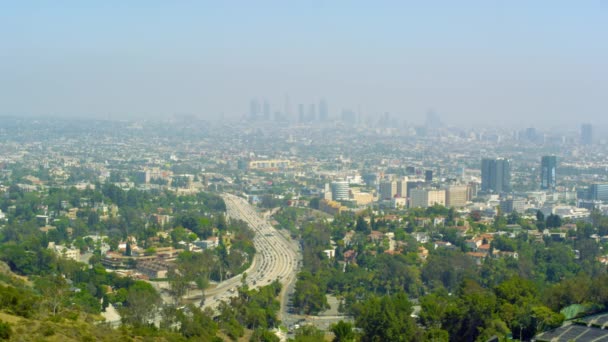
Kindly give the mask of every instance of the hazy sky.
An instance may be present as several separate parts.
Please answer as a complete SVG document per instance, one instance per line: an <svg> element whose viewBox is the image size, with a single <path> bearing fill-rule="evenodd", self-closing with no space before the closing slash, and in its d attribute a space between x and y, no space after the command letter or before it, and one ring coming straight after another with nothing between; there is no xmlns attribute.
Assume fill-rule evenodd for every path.
<svg viewBox="0 0 608 342"><path fill-rule="evenodd" d="M283 110L285 94L289 95L294 114L297 104L327 99L332 115L344 108L362 109L366 114L389 112L411 122L419 122L431 107L447 122L484 122L538 124L545 122L608 123L608 1L250 1L22 1L0 2L0 115L59 115L116 118L130 116L168 117L176 113L215 117L222 113L234 117L246 114L251 97L268 98L274 110Z"/></svg>

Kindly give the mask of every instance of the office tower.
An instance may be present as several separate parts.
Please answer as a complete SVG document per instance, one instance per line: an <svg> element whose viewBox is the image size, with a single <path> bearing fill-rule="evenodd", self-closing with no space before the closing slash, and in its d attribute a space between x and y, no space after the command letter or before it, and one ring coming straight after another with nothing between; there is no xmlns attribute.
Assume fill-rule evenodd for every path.
<svg viewBox="0 0 608 342"><path fill-rule="evenodd" d="M260 104L257 99L252 99L250 103L250 110L249 115L250 119L255 120L257 119L260 114Z"/></svg>
<svg viewBox="0 0 608 342"><path fill-rule="evenodd" d="M363 175L363 180L368 187L375 187L377 184L378 179L378 175L374 173L368 173Z"/></svg>
<svg viewBox="0 0 608 342"><path fill-rule="evenodd" d="M332 200L333 198L332 190L331 189L330 184L326 183L324 188L323 195L323 199L327 200L328 201Z"/></svg>
<svg viewBox="0 0 608 342"><path fill-rule="evenodd" d="M592 184L589 188L589 199L599 201L608 201L608 184Z"/></svg>
<svg viewBox="0 0 608 342"><path fill-rule="evenodd" d="M411 191L414 189L422 187L425 185L425 182L421 180L411 180L406 182L406 193L407 197L410 197L411 195Z"/></svg>
<svg viewBox="0 0 608 342"><path fill-rule="evenodd" d="M445 190L427 189L414 189L411 191L410 206L412 208L420 207L425 208L430 207L436 204L441 205L445 205L446 194Z"/></svg>
<svg viewBox="0 0 608 342"><path fill-rule="evenodd" d="M291 114L291 107L290 100L288 94L285 95L284 104L284 114L288 120L292 121Z"/></svg>
<svg viewBox="0 0 608 342"><path fill-rule="evenodd" d="M541 189L546 190L553 190L556 185L556 174L557 158L554 156L543 156L541 159Z"/></svg>
<svg viewBox="0 0 608 342"><path fill-rule="evenodd" d="M336 181L331 183L331 186L332 200L337 201L349 200L350 196L349 195L349 186L348 182L344 181Z"/></svg>
<svg viewBox="0 0 608 342"><path fill-rule="evenodd" d="M390 113L386 112L379 118L378 123L378 125L381 127L390 127L391 118L390 117Z"/></svg>
<svg viewBox="0 0 608 342"><path fill-rule="evenodd" d="M149 183L151 179L151 173L149 170L145 170L143 171L138 171L137 174L137 179L139 183Z"/></svg>
<svg viewBox="0 0 608 342"><path fill-rule="evenodd" d="M527 128L525 131L525 136L524 134L525 140L526 140L530 142L534 142L537 140L538 136L536 131L535 128L531 127L532 128Z"/></svg>
<svg viewBox="0 0 608 342"><path fill-rule="evenodd" d="M492 170L491 170L493 161L495 164L495 161L490 159L482 159L481 168L481 181L482 185L481 187L481 191L490 191L491 176Z"/></svg>
<svg viewBox="0 0 608 342"><path fill-rule="evenodd" d="M473 198L477 197L477 195L479 187L479 183L475 182L469 182L468 186L467 201L471 201Z"/></svg>
<svg viewBox="0 0 608 342"><path fill-rule="evenodd" d="M481 190L485 192L502 193L510 192L511 188L510 184L511 180L510 163L507 159L500 158L498 159L482 159L481 172L482 183Z"/></svg>
<svg viewBox="0 0 608 342"><path fill-rule="evenodd" d="M309 106L308 117L308 121L312 121L311 122L316 120L316 105L314 104L310 104Z"/></svg>
<svg viewBox="0 0 608 342"><path fill-rule="evenodd" d="M407 187L408 179L409 178L405 177L398 181L397 182L397 190L396 192L399 197L406 198L407 196Z"/></svg>
<svg viewBox="0 0 608 342"><path fill-rule="evenodd" d="M319 120L322 122L324 122L328 120L328 115L329 117L328 111L328 107L327 102L325 99L321 99L319 103L319 108L318 106L319 114Z"/></svg>
<svg viewBox="0 0 608 342"><path fill-rule="evenodd" d="M523 213L525 210L526 201L522 198L508 198L500 201L500 206L501 212L505 214L509 214L513 212Z"/></svg>
<svg viewBox="0 0 608 342"><path fill-rule="evenodd" d="M269 120L270 118L270 111L271 113L270 105L267 100L264 100L263 103L263 107L262 105L263 110L263 114L264 120Z"/></svg>
<svg viewBox="0 0 608 342"><path fill-rule="evenodd" d="M305 122L306 118L305 113L305 109L304 104L300 104L298 105L298 109L299 121L300 123Z"/></svg>
<svg viewBox="0 0 608 342"><path fill-rule="evenodd" d="M425 173L425 182L432 182L433 178L433 171L431 170L426 170Z"/></svg>
<svg viewBox="0 0 608 342"><path fill-rule="evenodd" d="M453 185L446 188L445 197L445 203L446 207L463 207L467 204L468 194L469 188L465 185Z"/></svg>
<svg viewBox="0 0 608 342"><path fill-rule="evenodd" d="M591 145L593 141L592 129L592 125L590 124L583 124L581 127L581 143L584 145Z"/></svg>
<svg viewBox="0 0 608 342"><path fill-rule="evenodd" d="M379 187L379 200L384 200L391 199L396 195L397 191L397 182L393 181L381 181Z"/></svg>

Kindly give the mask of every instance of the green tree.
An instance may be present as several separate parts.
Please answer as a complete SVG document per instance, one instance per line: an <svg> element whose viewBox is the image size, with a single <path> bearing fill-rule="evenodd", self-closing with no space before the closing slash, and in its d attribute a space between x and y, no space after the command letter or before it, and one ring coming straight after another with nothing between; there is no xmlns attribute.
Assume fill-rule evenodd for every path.
<svg viewBox="0 0 608 342"><path fill-rule="evenodd" d="M186 312L179 311L178 318L181 334L185 337L202 341L212 341L215 336L218 329L218 324L212 319L213 312L209 310L204 311L193 305L188 305L186 308Z"/></svg>
<svg viewBox="0 0 608 342"><path fill-rule="evenodd" d="M553 214L551 214L546 218L546 222L545 224L547 228L554 228L561 227L562 223L561 217L557 215Z"/></svg>
<svg viewBox="0 0 608 342"><path fill-rule="evenodd" d="M362 328L361 342L375 341L417 341L421 339L421 335L411 315L412 311L412 306L404 293L398 293L390 296L377 297L373 296L354 306L354 313L356 326Z"/></svg>
<svg viewBox="0 0 608 342"><path fill-rule="evenodd" d="M38 278L35 282L36 287L40 292L42 294L43 302L48 307L53 316L59 313L64 305L68 296L69 287L66 281L62 276L56 275L51 275Z"/></svg>
<svg viewBox="0 0 608 342"><path fill-rule="evenodd" d="M316 314L326 309L328 306L327 300L324 292L323 292L314 278L306 276L306 273L301 273L300 278L296 283L294 297L294 306L302 312L306 314Z"/></svg>
<svg viewBox="0 0 608 342"><path fill-rule="evenodd" d="M355 335L353 331L353 326L351 323L340 320L339 322L332 325L330 329L334 334L333 342L349 342L354 341Z"/></svg>
<svg viewBox="0 0 608 342"><path fill-rule="evenodd" d="M487 325L492 318L496 308L496 298L492 292L480 286L476 281L467 279L462 282L458 293L458 297L454 304L449 306L441 325L449 332L451 341L472 341L476 340L480 333L481 329Z"/></svg>
<svg viewBox="0 0 608 342"><path fill-rule="evenodd" d="M323 341L325 335L323 331L317 328L312 325L305 325L295 330L295 342L314 342Z"/></svg>
<svg viewBox="0 0 608 342"><path fill-rule="evenodd" d="M147 325L152 319L156 313L158 305L160 304L160 296L152 286L152 285L142 281L136 281L127 291L125 304L122 309L121 314L124 322L136 326Z"/></svg>
<svg viewBox="0 0 608 342"><path fill-rule="evenodd" d="M253 333L249 340L251 342L278 342L281 340L274 333L265 329L259 328L253 331Z"/></svg>
<svg viewBox="0 0 608 342"><path fill-rule="evenodd" d="M561 326L565 318L563 314L554 312L547 307L542 305L539 305L532 308L532 314L533 322L535 325L535 334L543 331L555 328Z"/></svg>
<svg viewBox="0 0 608 342"><path fill-rule="evenodd" d="M0 321L0 339L7 340L8 340L11 338L12 334L12 330L10 324L1 320Z"/></svg>
<svg viewBox="0 0 608 342"><path fill-rule="evenodd" d="M421 311L419 315L420 321L423 325L430 329L436 328L438 329L442 327L442 322L450 304L450 298L447 291L443 287L433 292L420 298Z"/></svg>
<svg viewBox="0 0 608 342"><path fill-rule="evenodd" d="M363 216L358 216L357 219L355 227L356 232L360 232L365 234L369 234L370 232L370 228Z"/></svg>

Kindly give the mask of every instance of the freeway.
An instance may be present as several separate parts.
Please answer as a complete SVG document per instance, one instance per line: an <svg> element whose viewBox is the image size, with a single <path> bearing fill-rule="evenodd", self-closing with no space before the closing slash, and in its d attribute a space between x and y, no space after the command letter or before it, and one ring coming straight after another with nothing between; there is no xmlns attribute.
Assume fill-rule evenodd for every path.
<svg viewBox="0 0 608 342"><path fill-rule="evenodd" d="M299 245L279 232L266 220L260 217L253 207L242 198L229 194L222 195L226 205L228 218L245 221L255 233L253 241L256 251L253 262L247 270L246 282L249 288L255 288L267 285L276 279L280 281L284 287L295 279L299 260ZM220 283L214 288L206 290L206 299L204 303L205 307L216 308L220 301L225 300L236 295L235 288L240 285L242 280L242 276L236 276Z"/></svg>

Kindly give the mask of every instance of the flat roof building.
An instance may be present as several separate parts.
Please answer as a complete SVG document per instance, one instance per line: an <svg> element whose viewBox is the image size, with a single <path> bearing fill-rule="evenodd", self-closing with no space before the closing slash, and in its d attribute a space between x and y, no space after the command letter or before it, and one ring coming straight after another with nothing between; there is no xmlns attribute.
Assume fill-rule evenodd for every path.
<svg viewBox="0 0 608 342"><path fill-rule="evenodd" d="M446 190L428 189L412 189L410 193L410 207L414 208L418 207L425 208L430 207L436 204L445 205L446 194Z"/></svg>

